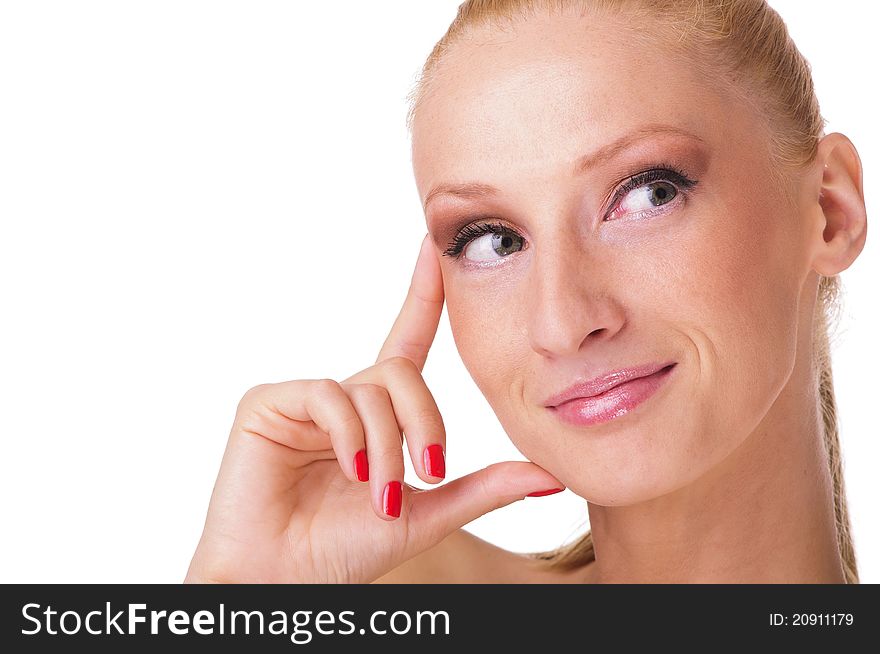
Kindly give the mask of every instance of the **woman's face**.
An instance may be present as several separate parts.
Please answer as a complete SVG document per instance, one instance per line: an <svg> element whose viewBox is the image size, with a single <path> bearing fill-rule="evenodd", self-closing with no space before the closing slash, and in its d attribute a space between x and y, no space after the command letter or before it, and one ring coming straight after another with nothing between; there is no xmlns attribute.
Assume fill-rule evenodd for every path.
<svg viewBox="0 0 880 654"><path fill-rule="evenodd" d="M770 177L766 134L751 109L695 75L693 67L654 47L633 45L623 22L568 16L533 18L509 32L487 32L455 45L443 62L433 92L425 100L413 124L413 166L431 237L441 253L467 224L470 238L457 258L441 256L448 315L461 358L518 450L581 495L600 505L627 504L659 496L689 483L720 462L758 428L787 382L809 326L808 287L817 280L809 265L807 228ZM652 396L630 410L592 424L571 424L546 405L549 398L578 381L636 365L676 362ZM673 170L614 196L631 177L656 168ZM438 185L475 183L496 189L479 188L427 197ZM488 223L504 226L500 237L472 229ZM601 149L633 134L624 148Z"/></svg>

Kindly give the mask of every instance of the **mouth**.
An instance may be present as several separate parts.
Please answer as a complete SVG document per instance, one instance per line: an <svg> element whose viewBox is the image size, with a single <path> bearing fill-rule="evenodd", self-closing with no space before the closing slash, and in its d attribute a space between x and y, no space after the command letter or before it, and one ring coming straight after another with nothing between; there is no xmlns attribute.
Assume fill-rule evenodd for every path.
<svg viewBox="0 0 880 654"><path fill-rule="evenodd" d="M547 408L563 421L578 426L588 426L606 422L629 413L651 397L666 383L677 363L672 363L663 366L648 374L636 374L633 369L619 372L601 379L573 387L568 392L569 398Z"/></svg>

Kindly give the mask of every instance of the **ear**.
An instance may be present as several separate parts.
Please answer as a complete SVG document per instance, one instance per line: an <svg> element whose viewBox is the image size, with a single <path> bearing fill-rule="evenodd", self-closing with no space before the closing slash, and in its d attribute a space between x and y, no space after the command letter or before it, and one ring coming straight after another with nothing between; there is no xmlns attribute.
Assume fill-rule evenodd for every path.
<svg viewBox="0 0 880 654"><path fill-rule="evenodd" d="M813 248L812 268L818 273L827 276L833 276L849 267L861 252L866 241L867 221L863 189L863 175L861 162L855 147L847 137L840 133L832 133L823 137L818 146L816 165L821 177L819 194L817 200L817 224L811 236Z"/></svg>

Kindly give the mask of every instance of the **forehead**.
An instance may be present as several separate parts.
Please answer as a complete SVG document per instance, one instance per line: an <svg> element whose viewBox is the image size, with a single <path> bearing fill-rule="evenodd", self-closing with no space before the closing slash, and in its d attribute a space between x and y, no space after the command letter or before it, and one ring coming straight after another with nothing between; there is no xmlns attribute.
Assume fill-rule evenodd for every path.
<svg viewBox="0 0 880 654"><path fill-rule="evenodd" d="M447 52L413 122L413 165L421 200L435 184L479 180L499 185L528 176L567 174L578 157L646 123L672 124L709 141L729 142L739 127L731 109L732 99L723 94L720 84L712 84L701 78L692 62L664 46L662 39L633 38L633 27L609 17L540 16L516 24L509 30L485 29L456 44Z"/></svg>

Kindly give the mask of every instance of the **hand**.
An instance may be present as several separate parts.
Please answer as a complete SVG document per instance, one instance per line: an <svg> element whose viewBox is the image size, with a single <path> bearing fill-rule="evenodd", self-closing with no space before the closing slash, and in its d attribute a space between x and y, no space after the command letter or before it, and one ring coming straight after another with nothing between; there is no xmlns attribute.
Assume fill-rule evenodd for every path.
<svg viewBox="0 0 880 654"><path fill-rule="evenodd" d="M441 270L434 245L427 235L423 242L406 300L374 364L339 383L330 379L308 379L258 385L246 392L240 401L211 498L204 530L187 573L186 582L259 583L369 583L444 539L450 533L486 513L543 490L564 487L557 479L532 462L514 461L496 463L436 488L423 490L404 483L403 435L419 479L433 485L444 477L446 433L437 405L421 374L441 316L444 298ZM359 451L362 465L360 480L355 461Z"/></svg>

